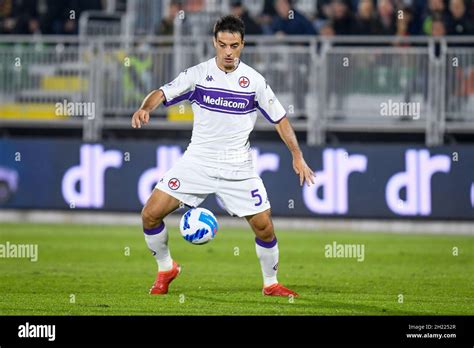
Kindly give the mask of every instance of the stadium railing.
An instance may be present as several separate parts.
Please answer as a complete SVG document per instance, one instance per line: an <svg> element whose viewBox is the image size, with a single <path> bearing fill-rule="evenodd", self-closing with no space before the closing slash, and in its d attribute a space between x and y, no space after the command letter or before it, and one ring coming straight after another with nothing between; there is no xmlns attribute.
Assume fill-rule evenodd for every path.
<svg viewBox="0 0 474 348"><path fill-rule="evenodd" d="M425 134L426 145L443 144L445 134L452 132L474 132L474 37L443 38L345 37L290 37L248 36L242 59L262 73L286 109L296 129L307 132L309 145L324 144L328 132L363 131ZM84 141L100 140L103 129L128 128L130 116L150 90L170 81L181 71L213 56L212 39L207 36L125 37L127 36L41 36L4 36L0 38L0 127L67 127L82 128ZM192 116L189 105L183 104L170 109L160 108L149 128L174 129L190 129ZM73 117L74 113L58 114L58 110L69 103L92 103L95 117ZM255 124L259 130L273 129L263 118Z"/></svg>

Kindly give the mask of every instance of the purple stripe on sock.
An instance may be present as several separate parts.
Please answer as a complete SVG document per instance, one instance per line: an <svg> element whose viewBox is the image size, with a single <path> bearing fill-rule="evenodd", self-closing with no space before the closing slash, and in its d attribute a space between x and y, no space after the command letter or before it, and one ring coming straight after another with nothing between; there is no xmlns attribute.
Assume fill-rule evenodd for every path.
<svg viewBox="0 0 474 348"><path fill-rule="evenodd" d="M257 238L255 238L256 244L257 244L262 247L267 248L273 248L277 243L277 239L276 237L270 242L266 242L261 240Z"/></svg>
<svg viewBox="0 0 474 348"><path fill-rule="evenodd" d="M148 235L154 235L158 234L164 230L165 225L163 221L159 226L151 229L143 229L144 233Z"/></svg>

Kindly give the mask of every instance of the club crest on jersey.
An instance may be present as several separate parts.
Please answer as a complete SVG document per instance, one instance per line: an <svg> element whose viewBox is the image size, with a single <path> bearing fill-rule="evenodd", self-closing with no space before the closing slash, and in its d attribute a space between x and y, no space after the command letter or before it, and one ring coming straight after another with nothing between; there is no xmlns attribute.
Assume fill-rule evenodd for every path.
<svg viewBox="0 0 474 348"><path fill-rule="evenodd" d="M173 178L168 181L168 187L172 190L177 190L180 186L180 182L177 178Z"/></svg>
<svg viewBox="0 0 474 348"><path fill-rule="evenodd" d="M245 88L247 88L248 87L250 83L249 79L245 76L241 76L239 79L239 83L240 87Z"/></svg>

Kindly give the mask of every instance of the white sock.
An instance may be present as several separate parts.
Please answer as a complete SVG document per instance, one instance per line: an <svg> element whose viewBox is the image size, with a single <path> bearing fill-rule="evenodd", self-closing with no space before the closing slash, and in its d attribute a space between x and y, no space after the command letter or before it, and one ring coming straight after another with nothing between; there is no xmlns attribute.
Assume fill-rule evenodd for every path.
<svg viewBox="0 0 474 348"><path fill-rule="evenodd" d="M168 246L168 235L166 227L163 221L159 226L151 229L144 229L145 239L149 249L150 249L157 262L159 271L167 271L172 269L173 260L172 260Z"/></svg>
<svg viewBox="0 0 474 348"><path fill-rule="evenodd" d="M279 251L276 236L273 241L269 242L265 242L257 238L255 239L256 243L256 252L260 262L263 276L264 287L277 283L277 274L279 255Z"/></svg>

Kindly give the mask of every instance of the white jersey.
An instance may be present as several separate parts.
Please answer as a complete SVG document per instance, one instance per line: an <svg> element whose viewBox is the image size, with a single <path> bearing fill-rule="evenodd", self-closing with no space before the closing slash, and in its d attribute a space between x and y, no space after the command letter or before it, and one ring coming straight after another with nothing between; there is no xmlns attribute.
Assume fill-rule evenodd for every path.
<svg viewBox="0 0 474 348"><path fill-rule="evenodd" d="M180 73L176 79L160 88L163 92L165 97L164 105L169 106L188 99L191 103L194 115L194 121L191 142L185 152L202 163L219 164L232 164L243 163L251 161L249 134L253 129L256 121L258 109L267 120L273 123L277 123L285 117L286 112L261 74L241 61L233 72L226 73L217 66L216 57L188 69Z"/></svg>

